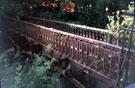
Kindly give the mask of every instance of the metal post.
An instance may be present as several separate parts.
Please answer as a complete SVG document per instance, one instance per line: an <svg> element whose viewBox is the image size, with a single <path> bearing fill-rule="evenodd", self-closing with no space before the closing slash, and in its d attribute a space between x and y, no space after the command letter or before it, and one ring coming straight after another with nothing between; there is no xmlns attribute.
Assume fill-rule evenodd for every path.
<svg viewBox="0 0 135 88"><path fill-rule="evenodd" d="M121 55L119 56L121 56L119 60L119 61L118 74L116 75L118 75L117 80L115 87L115 88L118 87L119 88L119 84L121 76L121 72L122 74L121 69L121 68L124 57L124 49L125 37L125 31L127 30L124 30L123 35L123 37L122 41L123 39L122 46Z"/></svg>
<svg viewBox="0 0 135 88"><path fill-rule="evenodd" d="M134 19L131 31L130 37L128 50L126 60L126 70L125 77L125 81L124 85L125 83L124 88L126 86L126 82L128 74L129 64L130 51L130 50L132 46L132 39L134 30L135 18Z"/></svg>

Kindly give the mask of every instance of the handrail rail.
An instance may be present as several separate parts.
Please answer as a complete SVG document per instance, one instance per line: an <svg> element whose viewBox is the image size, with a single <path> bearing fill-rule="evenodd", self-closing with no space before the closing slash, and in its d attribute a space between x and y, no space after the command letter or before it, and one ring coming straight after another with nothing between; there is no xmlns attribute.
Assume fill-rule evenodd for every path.
<svg viewBox="0 0 135 88"><path fill-rule="evenodd" d="M65 31L58 30L54 28L48 28L40 25L34 24L29 22L23 21L16 19L8 17L6 18L10 19L15 20L19 22L21 22L34 26L38 28L42 28L50 31L60 33L64 35L66 35L76 38L80 38L78 39L83 40L87 42L95 42L109 46L114 48L121 49L122 49L122 47L114 44L111 44L107 42L97 40L85 37L76 35L71 33L63 32ZM134 53L135 53L135 50L132 49L131 52ZM128 51L128 49L126 48L123 49L126 51ZM39 19L40 19L40 18L39 17Z"/></svg>
<svg viewBox="0 0 135 88"><path fill-rule="evenodd" d="M106 30L98 28L89 27L87 26L74 24L62 22L53 20L43 19L34 17L30 17L29 16L25 17L21 17L24 18L23 20L34 23L35 24L37 24L51 28L53 28L67 32L82 36L84 36L88 38L92 38L98 40L104 41L109 43L116 44L117 40L118 41L120 40L115 37L119 35L118 34L110 31L108 30Z"/></svg>
<svg viewBox="0 0 135 88"><path fill-rule="evenodd" d="M78 27L83 28L89 30L93 30L103 33L108 33L114 35L116 35L116 33L112 32L112 31L99 28L90 27L85 25L80 25L69 23L59 21L46 19L33 17L27 16L26 17L34 19L44 20L51 21L62 24L64 24L74 27Z"/></svg>

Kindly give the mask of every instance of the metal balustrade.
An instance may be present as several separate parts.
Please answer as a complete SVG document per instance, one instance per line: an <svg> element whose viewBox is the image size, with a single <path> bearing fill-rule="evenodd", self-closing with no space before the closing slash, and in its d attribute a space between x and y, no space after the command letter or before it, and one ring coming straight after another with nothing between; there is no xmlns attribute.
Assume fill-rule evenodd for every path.
<svg viewBox="0 0 135 88"><path fill-rule="evenodd" d="M44 19L33 17L22 17L23 20L26 21L36 24L51 28L53 28L63 31L71 33L82 36L89 38L90 38L102 41L108 42L114 44L116 44L119 40L116 38L117 34L112 32L111 31L97 28L90 27L81 25L79 25L68 23L57 21L52 20Z"/></svg>
<svg viewBox="0 0 135 88"><path fill-rule="evenodd" d="M66 55L70 57L67 58L71 58L76 61L90 68L98 73L102 76L104 76L107 78L108 78L114 82L116 81L118 74L117 75L118 71L119 61L121 51L121 47L105 42L89 38L81 36L76 35L71 33L69 33L54 29L55 28L49 28L34 24L28 22L22 21L15 19L7 17L4 20L5 24L7 29L14 31L18 31L18 32L23 34L45 45L52 44L52 48L60 52L62 52ZM133 60L133 56L132 56L135 51L131 50L131 53L130 60ZM127 49L125 47L124 49L124 57L126 57L127 53ZM132 70L135 65L134 63L131 64L132 68ZM124 60L123 64L124 66L125 61L126 60ZM105 79L100 79L103 81L105 81ZM44 22L48 22L46 21L41 21ZM49 23L45 23L48 24L49 26Z"/></svg>

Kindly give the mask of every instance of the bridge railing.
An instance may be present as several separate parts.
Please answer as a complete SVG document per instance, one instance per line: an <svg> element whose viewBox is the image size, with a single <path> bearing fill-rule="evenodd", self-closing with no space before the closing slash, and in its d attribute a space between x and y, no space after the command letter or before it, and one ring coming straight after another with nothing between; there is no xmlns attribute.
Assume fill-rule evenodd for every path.
<svg viewBox="0 0 135 88"><path fill-rule="evenodd" d="M72 58L72 60L76 61L81 64L89 68L93 72L97 72L95 73L101 76L102 76L102 81L106 82L110 85L114 85L118 76L119 60L120 59L121 47L108 43L92 39L65 32L52 28L48 28L30 23L11 18L7 18L3 21L5 21L6 26L10 29L14 31L18 31L18 32L28 36L29 37L34 39L34 40L39 42L45 45L52 44L52 48L60 52L62 52L70 58ZM125 59L125 58L127 54L127 50L125 47L124 52L124 60L122 63L124 64L126 60ZM135 51L131 50L131 54L130 59L131 61L133 58L133 54ZM134 64L133 62L132 64Z"/></svg>
<svg viewBox="0 0 135 88"><path fill-rule="evenodd" d="M23 20L36 24L51 28L53 28L63 31L70 33L71 33L82 36L89 38L90 38L102 41L108 42L114 44L116 44L119 40L116 38L117 34L108 30L96 28L86 26L73 24L69 23L62 22L53 20L44 19L33 17L22 17Z"/></svg>

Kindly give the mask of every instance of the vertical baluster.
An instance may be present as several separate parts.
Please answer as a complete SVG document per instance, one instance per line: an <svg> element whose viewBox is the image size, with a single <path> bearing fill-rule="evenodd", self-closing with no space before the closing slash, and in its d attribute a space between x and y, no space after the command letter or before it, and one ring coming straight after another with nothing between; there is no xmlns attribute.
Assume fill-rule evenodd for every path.
<svg viewBox="0 0 135 88"><path fill-rule="evenodd" d="M92 45L91 57L91 66L94 67L94 63L93 65L94 61L94 43L92 43L91 47Z"/></svg>
<svg viewBox="0 0 135 88"><path fill-rule="evenodd" d="M68 40L66 35L64 35L64 45L63 43L64 51L65 55L66 54L67 48L68 42L67 44Z"/></svg>
<svg viewBox="0 0 135 88"><path fill-rule="evenodd" d="M45 44L45 35L44 37L45 31L43 29L42 33L43 33L42 37L43 41L43 44Z"/></svg>
<svg viewBox="0 0 135 88"><path fill-rule="evenodd" d="M69 51L68 52L70 56L72 56L72 52L71 47L72 44L71 37L69 37Z"/></svg>
<svg viewBox="0 0 135 88"><path fill-rule="evenodd" d="M51 43L49 44L53 44L53 33L52 30L50 35L51 39Z"/></svg>
<svg viewBox="0 0 135 88"><path fill-rule="evenodd" d="M95 44L93 44L93 50L92 61L92 65L95 69Z"/></svg>
<svg viewBox="0 0 135 88"><path fill-rule="evenodd" d="M106 72L105 73L109 74L110 62L110 51L108 47L106 49L107 52L106 53L107 57L106 58L106 71L105 69Z"/></svg>
<svg viewBox="0 0 135 88"><path fill-rule="evenodd" d="M60 43L61 38L60 40L61 37L59 33L58 34L58 51L60 51L61 50L60 45L61 41Z"/></svg>
<svg viewBox="0 0 135 88"><path fill-rule="evenodd" d="M84 65L85 63L85 54L86 56L85 52L86 54L85 49L85 43L86 42L82 41L82 61Z"/></svg>
<svg viewBox="0 0 135 88"><path fill-rule="evenodd" d="M56 51L58 48L58 37L59 37L58 33L56 33Z"/></svg>
<svg viewBox="0 0 135 88"><path fill-rule="evenodd" d="M113 55L113 49L110 50L109 63L110 64L109 68L110 66L109 70L110 78L112 75L112 67Z"/></svg>
<svg viewBox="0 0 135 88"><path fill-rule="evenodd" d="M75 38L74 39L74 59L76 59L77 55L77 42Z"/></svg>
<svg viewBox="0 0 135 88"><path fill-rule="evenodd" d="M108 40L108 34L107 33L104 33L105 35L104 34L105 40L106 43Z"/></svg>
<svg viewBox="0 0 135 88"><path fill-rule="evenodd" d="M79 58L79 54L80 56L79 51L79 40L76 39L77 43L77 61Z"/></svg>
<svg viewBox="0 0 135 88"><path fill-rule="evenodd" d="M61 45L60 47L61 43L60 45L61 41L60 43L61 37L61 36L62 35L58 34L59 38L58 36L58 49L60 52L61 49Z"/></svg>
<svg viewBox="0 0 135 88"><path fill-rule="evenodd" d="M50 31L48 31L48 44L50 44Z"/></svg>
<svg viewBox="0 0 135 88"><path fill-rule="evenodd" d="M75 34L77 34L77 27L74 27L75 31Z"/></svg>
<svg viewBox="0 0 135 88"><path fill-rule="evenodd" d="M89 51L90 47L89 46L89 42L87 42L86 49L87 54L86 61L86 65L89 65Z"/></svg>
<svg viewBox="0 0 135 88"><path fill-rule="evenodd" d="M75 40L75 58L77 61L78 57L78 42L76 38Z"/></svg>
<svg viewBox="0 0 135 88"><path fill-rule="evenodd" d="M82 36L84 36L84 29L80 29L82 30Z"/></svg>
<svg viewBox="0 0 135 88"><path fill-rule="evenodd" d="M70 33L70 29L69 26L66 26L67 29L66 32Z"/></svg>
<svg viewBox="0 0 135 88"><path fill-rule="evenodd" d="M85 37L87 37L87 29L83 30L85 31Z"/></svg>
<svg viewBox="0 0 135 88"><path fill-rule="evenodd" d="M49 43L49 31L47 29L47 46Z"/></svg>
<svg viewBox="0 0 135 88"><path fill-rule="evenodd" d="M104 53L104 49L101 43L99 47L99 52L100 64L100 70L103 70L103 61L104 55L103 57Z"/></svg>
<svg viewBox="0 0 135 88"><path fill-rule="evenodd" d="M63 45L64 41L63 42L64 38L64 37L61 33L60 35L60 44L59 48L60 46L60 51L63 52L63 47L64 49Z"/></svg>
<svg viewBox="0 0 135 88"><path fill-rule="evenodd" d="M53 32L53 47L56 48L56 34L57 33Z"/></svg>
<svg viewBox="0 0 135 88"><path fill-rule="evenodd" d="M88 44L89 43L85 42L85 51L86 53L85 64L88 65L88 48L89 50Z"/></svg>
<svg viewBox="0 0 135 88"><path fill-rule="evenodd" d="M65 35L63 35L63 49L64 47L63 52L66 53L67 41L67 39Z"/></svg>
<svg viewBox="0 0 135 88"><path fill-rule="evenodd" d="M96 31L94 31L93 35L94 33L94 39L96 39Z"/></svg>
<svg viewBox="0 0 135 88"><path fill-rule="evenodd" d="M88 35L90 39L91 37L91 30L87 30L90 32L88 32L89 34Z"/></svg>
<svg viewBox="0 0 135 88"><path fill-rule="evenodd" d="M51 42L53 48L54 46L54 32L52 31L51 37L52 35L51 39L52 37Z"/></svg>
<svg viewBox="0 0 135 88"><path fill-rule="evenodd" d="M102 33L97 31L96 34L97 32L96 36L97 38L95 39L100 40L100 33Z"/></svg>
<svg viewBox="0 0 135 88"><path fill-rule="evenodd" d="M64 37L61 33L60 36L60 50L63 54L64 52L64 44L63 46L64 41Z"/></svg>
<svg viewBox="0 0 135 88"><path fill-rule="evenodd" d="M102 65L101 67L102 64L101 59L101 51L102 53L101 48L102 47L100 43L98 45L97 56L98 54L98 64L97 62L98 66L98 70L101 70L102 69Z"/></svg>
<svg viewBox="0 0 135 88"><path fill-rule="evenodd" d="M81 35L81 27L79 30L79 35Z"/></svg>
<svg viewBox="0 0 135 88"><path fill-rule="evenodd" d="M74 55L74 41L72 36L71 39L71 51L72 55L71 55L73 59Z"/></svg>
<svg viewBox="0 0 135 88"><path fill-rule="evenodd" d="M71 33L73 33L73 25L71 28Z"/></svg>
<svg viewBox="0 0 135 88"><path fill-rule="evenodd" d="M98 55L99 51L99 44L96 44L95 42L95 65L96 69L99 69L98 65L99 61L99 53Z"/></svg>
<svg viewBox="0 0 135 88"><path fill-rule="evenodd" d="M56 51L58 48L58 37L59 37L57 32L56 35Z"/></svg>
<svg viewBox="0 0 135 88"><path fill-rule="evenodd" d="M105 72L105 64L106 52L106 47L103 47L104 51L103 58L103 72Z"/></svg>
<svg viewBox="0 0 135 88"><path fill-rule="evenodd" d="M57 44L56 42L57 38L57 35L54 31L54 47L56 50L57 45L56 47Z"/></svg>
<svg viewBox="0 0 135 88"><path fill-rule="evenodd" d="M58 49L61 53L61 34L59 32L59 38L58 45Z"/></svg>
<svg viewBox="0 0 135 88"><path fill-rule="evenodd" d="M98 40L97 36L98 32L96 30L95 32L95 39Z"/></svg>
<svg viewBox="0 0 135 88"><path fill-rule="evenodd" d="M98 33L100 34L100 39L102 42L102 33Z"/></svg>
<svg viewBox="0 0 135 88"><path fill-rule="evenodd" d="M80 27L80 35L82 35L82 29Z"/></svg>
<svg viewBox="0 0 135 88"><path fill-rule="evenodd" d="M84 44L82 40L81 42L81 63L84 63L84 58L83 60L84 52Z"/></svg>
<svg viewBox="0 0 135 88"><path fill-rule="evenodd" d="M94 38L94 33L91 29L91 38Z"/></svg>
<svg viewBox="0 0 135 88"><path fill-rule="evenodd" d="M82 53L81 48L81 41L80 39L78 44L79 46L79 54L78 57L79 55L78 61L81 61L81 51Z"/></svg>
<svg viewBox="0 0 135 88"><path fill-rule="evenodd" d="M73 39L73 59L75 59L75 45L76 43L74 37Z"/></svg>
<svg viewBox="0 0 135 88"><path fill-rule="evenodd" d="M79 31L78 29L79 32L79 35L81 35L81 29L79 27Z"/></svg>
<svg viewBox="0 0 135 88"><path fill-rule="evenodd" d="M71 26L70 29L70 33L72 33L72 30L73 26Z"/></svg>
<svg viewBox="0 0 135 88"><path fill-rule="evenodd" d="M88 53L87 51L88 54L87 65L90 66L90 61L91 63L90 58L91 60L91 55L92 51L90 50L92 50L91 43L88 42L88 46L87 44L88 48Z"/></svg>
<svg viewBox="0 0 135 88"><path fill-rule="evenodd" d="M104 32L102 37L104 42L106 40L105 37L106 39L105 34Z"/></svg>
<svg viewBox="0 0 135 88"><path fill-rule="evenodd" d="M74 35L76 30L75 27L73 27L73 31Z"/></svg>
<svg viewBox="0 0 135 88"><path fill-rule="evenodd" d="M76 26L75 28L75 34L79 35L78 34L78 31Z"/></svg>
<svg viewBox="0 0 135 88"><path fill-rule="evenodd" d="M89 37L89 30L87 28L87 34L86 32L88 39Z"/></svg>

